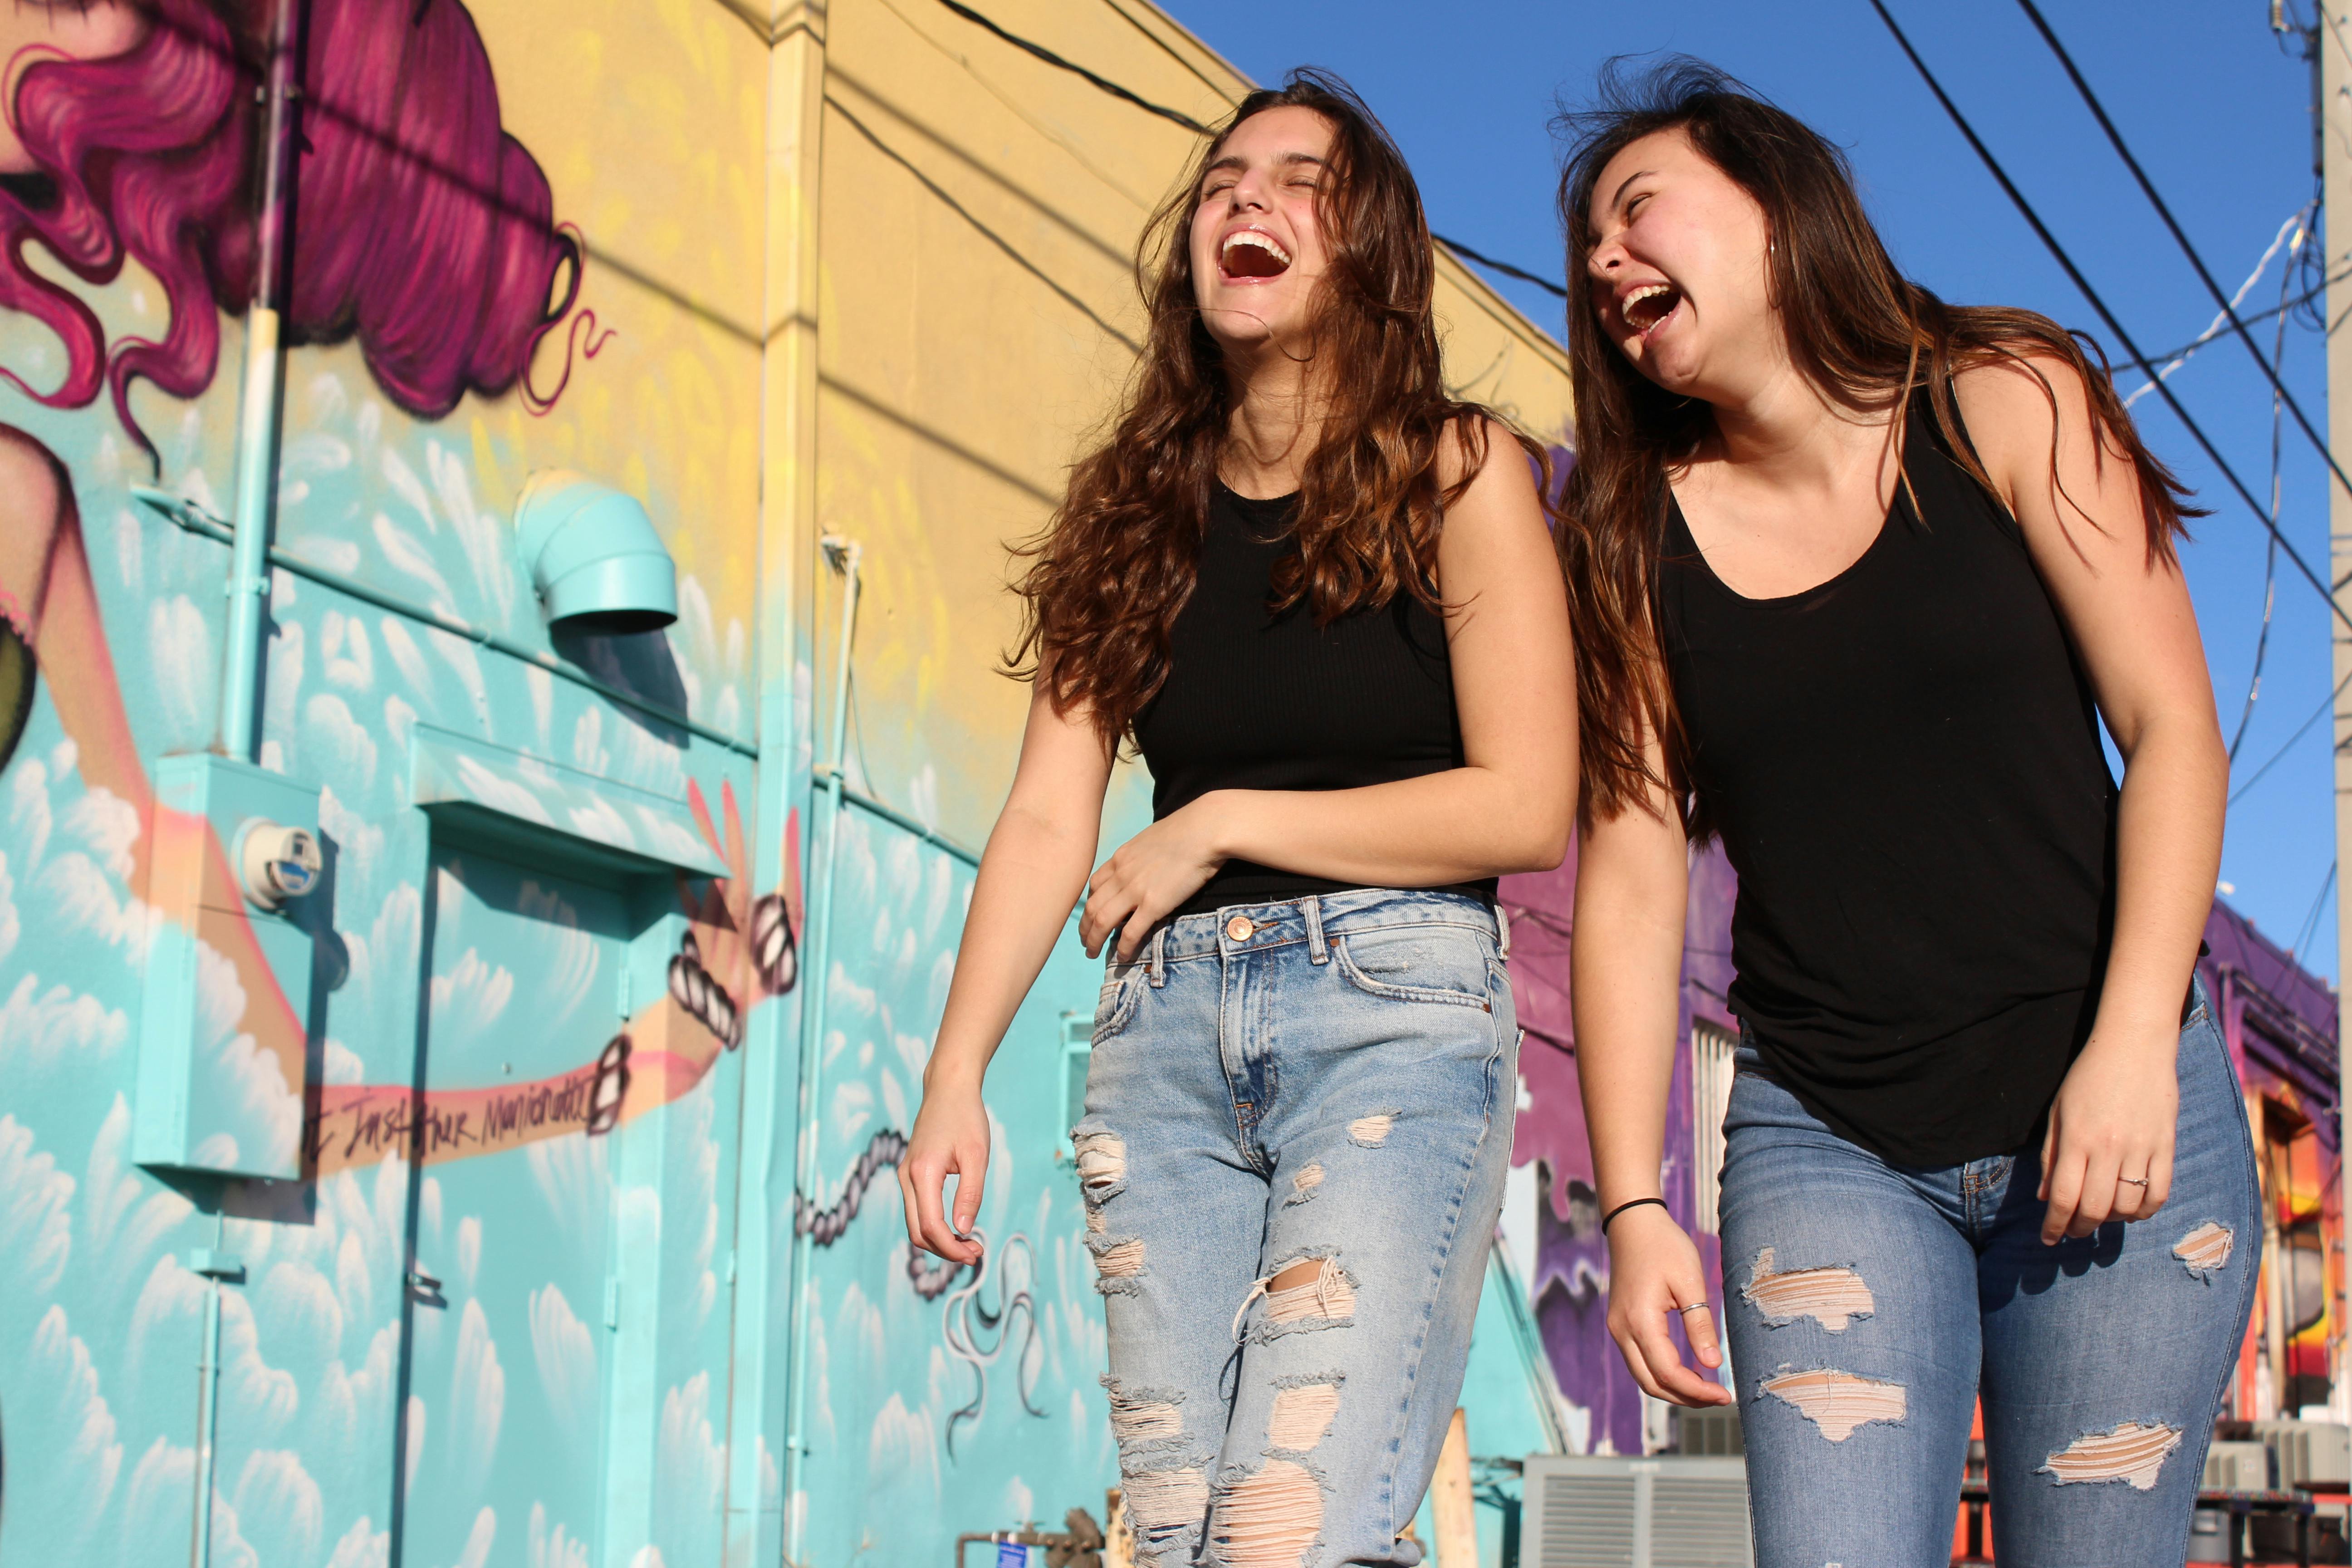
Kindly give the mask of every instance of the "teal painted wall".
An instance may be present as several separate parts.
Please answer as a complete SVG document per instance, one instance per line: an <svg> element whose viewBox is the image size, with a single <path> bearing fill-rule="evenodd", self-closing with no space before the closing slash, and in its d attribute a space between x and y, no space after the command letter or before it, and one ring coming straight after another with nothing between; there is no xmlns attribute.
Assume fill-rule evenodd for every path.
<svg viewBox="0 0 2352 1568"><path fill-rule="evenodd" d="M1011 625L1003 547L1044 521L1064 462L1126 373L1124 250L1187 139L1024 57L974 58L950 12L847 0L818 12L702 0L311 0L278 447L257 763L314 805L323 885L279 922L247 907L229 875L236 823L193 814L159 782L217 747L238 470L262 6L152 0L0 14L0 48L48 50L14 79L0 140L0 1568L671 1568L705 1564L943 1563L956 1534L1103 1512L1117 1469L1099 1391L1103 1328L1063 1137L1068 1019L1090 1016L1099 973L1066 937L1009 1036L988 1086L997 1140L978 1273L909 1253L895 1181L982 838L1008 780L1025 693L992 672ZM677 622L630 637L550 635L515 548L515 508L534 475L576 473L640 501L677 564ZM1239 79L1165 20L1006 0L1006 20L1204 114ZM1476 391L1559 426L1565 384L1538 335L1449 270L1465 361L1493 367ZM841 648L827 532L865 545L845 800L837 813L814 783ZM1482 1313L1471 1398L1481 1455L1531 1442L1524 1369ZM173 1087L201 1089L168 1162L140 1140ZM1076 229L1029 195L1076 170L1096 183ZM1147 781L1121 771L1106 833L1122 838L1147 815ZM815 270L793 283L781 257L805 241ZM1011 374L1028 397L978 395Z"/></svg>

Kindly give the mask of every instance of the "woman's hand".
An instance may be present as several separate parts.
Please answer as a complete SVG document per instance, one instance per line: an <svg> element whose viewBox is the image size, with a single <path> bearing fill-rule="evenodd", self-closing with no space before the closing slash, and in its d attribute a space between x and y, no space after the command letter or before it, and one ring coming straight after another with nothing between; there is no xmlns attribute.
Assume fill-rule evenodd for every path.
<svg viewBox="0 0 2352 1568"><path fill-rule="evenodd" d="M2108 1220L2134 1221L2152 1217L2167 1202L2173 1162L2179 1093L2176 1068L2178 1029L2158 1023L2153 1038L2131 1037L2150 1030L2094 1035L2069 1070L2052 1106L2042 1153L2042 1175L2039 1194L2047 1204L2041 1238L2048 1246L2064 1237L2085 1237Z"/></svg>
<svg viewBox="0 0 2352 1568"><path fill-rule="evenodd" d="M991 1147L988 1116L977 1083L927 1083L919 1110L898 1170L910 1244L955 1263L977 1264L983 1248L970 1237L981 1205ZM946 1216L944 1183L950 1173L958 1176L952 1229Z"/></svg>
<svg viewBox="0 0 2352 1568"><path fill-rule="evenodd" d="M1710 1371L1722 1365L1712 1305L1706 1300L1704 1271L1695 1245L1663 1206L1647 1205L1621 1211L1609 1226L1611 1273L1608 1326L1638 1384L1652 1396L1685 1406L1722 1405L1733 1401L1732 1391L1686 1366L1670 1337L1669 1322L1679 1316L1697 1360Z"/></svg>
<svg viewBox="0 0 2352 1568"><path fill-rule="evenodd" d="M1223 819L1238 792L1222 791L1205 795L1132 837L1098 868L1091 878L1078 934L1088 957L1097 956L1113 931L1120 931L1119 960L1129 963L1156 925L1207 883L1228 857L1220 845Z"/></svg>

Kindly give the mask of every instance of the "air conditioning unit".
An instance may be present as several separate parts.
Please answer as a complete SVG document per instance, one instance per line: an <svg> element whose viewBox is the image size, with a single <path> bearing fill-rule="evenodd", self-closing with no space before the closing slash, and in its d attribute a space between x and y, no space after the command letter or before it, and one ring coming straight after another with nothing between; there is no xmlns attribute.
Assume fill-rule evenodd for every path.
<svg viewBox="0 0 2352 1568"><path fill-rule="evenodd" d="M2263 1490L2270 1489L2270 1451L2263 1443L2250 1441L2213 1441L2208 1447L2203 1487L2206 1490Z"/></svg>
<svg viewBox="0 0 2352 1568"><path fill-rule="evenodd" d="M1687 1457L1739 1457L1745 1455L1741 1420L1737 1404L1709 1407L1680 1408L1675 1409L1675 1453Z"/></svg>
<svg viewBox="0 0 2352 1568"><path fill-rule="evenodd" d="M2283 1487L2299 1487L2319 1490L2342 1490L2352 1485L2352 1427L2339 1423L2294 1420L2277 1420L2254 1423L2254 1435L2276 1455L2278 1484Z"/></svg>
<svg viewBox="0 0 2352 1568"><path fill-rule="evenodd" d="M1647 1458L1535 1456L1525 1461L1521 1548L1523 1568L1753 1568L1744 1459L1662 1455Z"/></svg>

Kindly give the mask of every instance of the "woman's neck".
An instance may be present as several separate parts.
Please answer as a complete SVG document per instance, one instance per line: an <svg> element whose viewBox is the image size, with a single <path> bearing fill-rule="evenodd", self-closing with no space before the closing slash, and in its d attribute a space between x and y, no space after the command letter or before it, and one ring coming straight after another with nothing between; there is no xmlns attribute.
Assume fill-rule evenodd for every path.
<svg viewBox="0 0 2352 1568"><path fill-rule="evenodd" d="M1853 410L1836 404L1790 366L1746 395L1714 403L1714 431L1702 443L1699 459L1724 462L1775 488L1804 489L1832 487L1858 462L1885 456L1891 447L1895 405Z"/></svg>
<svg viewBox="0 0 2352 1568"><path fill-rule="evenodd" d="M1304 468L1318 443L1328 401L1312 372L1314 363L1273 352L1231 372L1235 396L1219 463L1220 476L1236 493L1254 499L1271 499L1294 493L1300 486Z"/></svg>

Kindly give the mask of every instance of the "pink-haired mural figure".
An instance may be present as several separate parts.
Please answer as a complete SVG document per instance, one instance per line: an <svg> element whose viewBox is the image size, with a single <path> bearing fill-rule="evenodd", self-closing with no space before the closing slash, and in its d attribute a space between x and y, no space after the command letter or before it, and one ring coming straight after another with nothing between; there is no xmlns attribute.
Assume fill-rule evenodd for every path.
<svg viewBox="0 0 2352 1568"><path fill-rule="evenodd" d="M132 1170L128 1132L151 866L176 836L201 837L207 902L244 909L214 826L158 800L154 759L203 742L203 704L167 700L216 680L205 620L181 585L218 576L226 556L126 510L125 485L152 477L200 490L229 426L203 411L257 288L256 188L270 5L260 0L104 0L0 6L0 785L10 804L0 865L1 1237L37 1257L0 1305L9 1449L0 1561L107 1563L185 1559L194 1461L185 1378L207 1311L226 1326L218 1462L198 1531L214 1563L351 1563L488 1550L488 1507L448 1518L370 1487L401 1443L428 1485L470 1468L475 1485L541 1461L520 1409L501 1454L497 1334L558 1419L595 1415L596 1354L581 1318L594 1283L509 1241L504 1296L473 1276L505 1215L454 1187L446 1235L430 1164L506 1152L488 1180L602 1228L611 1184L586 1144L704 1086L759 1002L792 987L799 915L796 825L758 899L735 780L677 782L721 876L676 883L684 933L660 987L574 1066L536 1080L425 1086L362 1037L382 1021L344 1016L352 1051L290 1002L247 915L205 928L224 1049L301 1095L301 1184L161 1182ZM307 366L306 396L343 401L380 474L405 463L395 442L474 402L513 400L541 415L604 336L578 303L584 258L535 158L504 128L490 62L472 16L454 0L281 0L299 6L302 110L282 309L283 341L296 351L355 346L364 378ZM294 699L304 646L349 668L332 704L376 696L356 619L281 588L272 626L271 689ZM384 911L410 910L407 947L366 909L326 911L353 932L322 938L415 980L417 884L378 871ZM363 842L395 805L369 750L364 769L310 760L344 837ZM554 1516L531 1519L532 1559L571 1563L597 1519L588 1474L569 1493L532 1481ZM187 1260L224 1241L253 1261L232 1290L206 1284ZM404 743L398 710L436 708L406 668L406 699L383 695L387 743ZM709 1380L662 1365L673 1399L708 1399ZM450 1289L420 1286L419 1247L435 1247ZM453 1378L393 1401L416 1365ZM655 1517L639 1539L699 1540L707 1521L665 1538ZM380 622L375 644L425 666ZM515 1516L501 1553L520 1552L527 1526ZM79 1432L76 1443L26 1443L40 1432ZM265 729L293 746L286 714Z"/></svg>
<svg viewBox="0 0 2352 1568"><path fill-rule="evenodd" d="M46 389L2 363L0 378L47 407L79 408L104 397L141 452L160 462L131 405L140 380L183 400L202 395L219 373L221 314L241 314L257 285L253 179L264 8L191 0L105 0L85 9L19 5L0 20L10 106L0 144L0 303L40 320L64 345L64 376ZM550 186L531 154L500 128L495 86L471 17L455 0L310 0L287 326L290 344L324 346L356 338L377 384L398 407L424 420L446 416L467 393L493 398L514 391L541 413L570 374L571 337L555 390L541 399L528 383L535 349L568 316L595 342L593 314L573 314L583 260L579 240L554 222ZM418 1097L408 1086L330 1087L317 1099L310 1140L318 1175L415 1142L426 1161L503 1149L585 1128L599 1132L687 1091L740 1037L742 1013L790 980L750 954L754 918L741 821L729 789L723 837L696 787L692 802L705 837L735 874L684 899L693 921L676 984L612 1050L551 1082ZM157 824L131 847L138 887L157 835L208 830L156 805L121 703L67 467L25 431L0 424L0 767L27 717L38 669L79 751L82 775ZM110 284L131 262L163 286L170 315L163 337L111 340L89 301L34 267L38 254L89 285ZM248 932L229 955L254 1014L247 1019L293 1083L302 1081L305 1034ZM772 900L771 942L789 953L798 922L796 887ZM479 1135L505 1102L561 1105L488 1140ZM215 870L226 887L226 858L213 846Z"/></svg>
<svg viewBox="0 0 2352 1568"><path fill-rule="evenodd" d="M195 397L214 381L220 351L219 315L240 315L256 290L257 258L252 214L267 6L205 0L103 0L85 7L20 4L0 24L7 58L8 110L0 157L0 304L37 316L64 342L68 363L61 384L46 391L0 369L22 391L49 407L83 407L104 393L142 451L154 452L131 409L130 388L141 379L178 398ZM310 0L303 6L305 113L293 207L288 342L325 345L357 337L378 384L400 407L425 420L446 416L467 392L496 397L525 381L539 340L571 312L580 287L581 246L553 222L551 191L535 159L500 126L495 84L471 16L455 0ZM34 246L88 285L110 282L131 260L152 273L169 299L170 328L161 341L109 341L90 303L30 265Z"/></svg>
<svg viewBox="0 0 2352 1568"><path fill-rule="evenodd" d="M1113 1439L1093 1406L1101 1333L1054 1096L1007 1097L986 1267L919 1262L890 1237L909 1097L936 1026L970 876L952 853L869 815L823 816L819 856L839 860L823 1100L794 1105L795 1013L765 1004L799 991L806 757L793 653L744 652L771 587L728 577L758 553L740 458L761 441L751 350L619 265L593 266L572 217L668 221L638 146L615 158L578 121L571 46L612 50L599 93L723 79L740 63L709 36L740 23L715 7L466 6L456 0L23 0L0 13L0 1249L16 1261L0 1300L0 1410L7 1435L0 1568L157 1568L205 1553L215 1568L713 1564L794 1510L814 1540L871 1535L893 1562L950 1529L1100 1507ZM226 833L168 794L180 758L222 744L223 544L247 420L236 394L264 266L256 236L271 146L294 148L275 304L285 363L255 762L314 795L325 868L302 927L314 944L307 997L234 875ZM511 519L530 479L551 468L600 473L641 501L677 565L680 620L666 631L565 641L545 625ZM622 797L658 795L698 872L600 880L510 839L467 840L415 798L427 734ZM198 1062L266 1083L287 1111L233 1128L281 1140L296 1181L221 1174L264 1163L142 1161L153 953L168 940L200 959ZM284 6L299 15L299 138L275 142L262 89ZM793 1331L805 1334L806 1469L788 1481L783 1391ZM1073 963L1024 1027L1055 1042L1096 981ZM202 928L153 892L193 844ZM794 1191L793 1138L815 1142L809 1191ZM211 1356L218 1398L202 1406L190 1371ZM794 1249L812 1259L804 1299L785 1285ZM452 619L503 638L505 651L448 633Z"/></svg>

